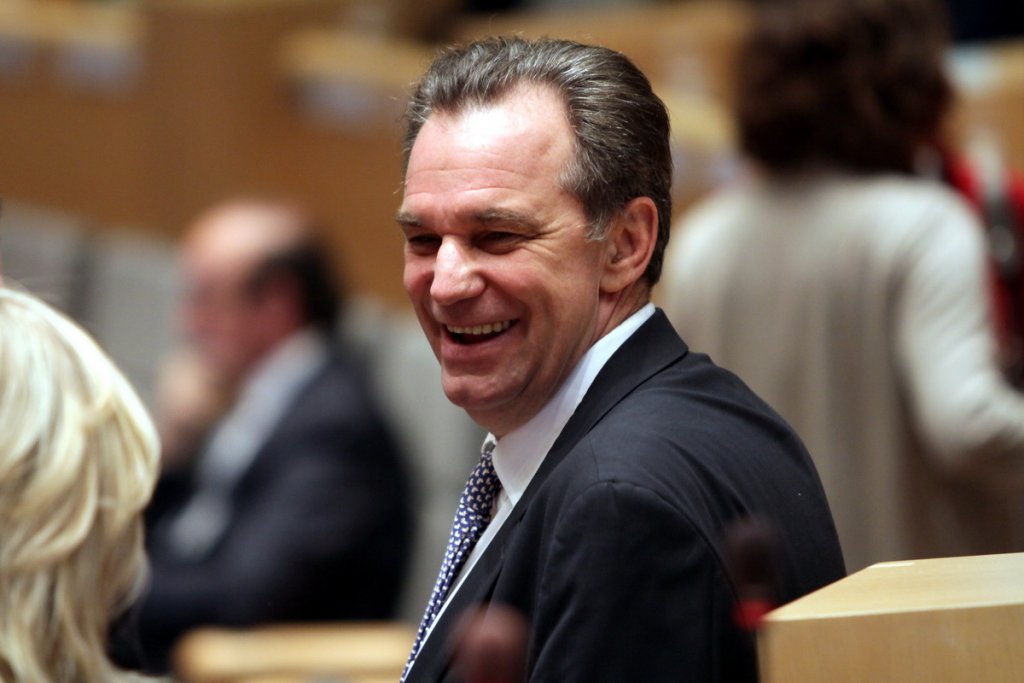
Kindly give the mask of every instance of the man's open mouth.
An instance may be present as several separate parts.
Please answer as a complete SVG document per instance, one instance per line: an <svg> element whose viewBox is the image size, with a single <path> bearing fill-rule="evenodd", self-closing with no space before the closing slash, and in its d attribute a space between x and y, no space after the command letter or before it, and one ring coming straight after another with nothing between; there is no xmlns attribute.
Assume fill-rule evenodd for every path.
<svg viewBox="0 0 1024 683"><path fill-rule="evenodd" d="M516 321L512 320L466 327L450 325L445 325L445 329L455 342L467 345L478 343L492 339L509 329Z"/></svg>

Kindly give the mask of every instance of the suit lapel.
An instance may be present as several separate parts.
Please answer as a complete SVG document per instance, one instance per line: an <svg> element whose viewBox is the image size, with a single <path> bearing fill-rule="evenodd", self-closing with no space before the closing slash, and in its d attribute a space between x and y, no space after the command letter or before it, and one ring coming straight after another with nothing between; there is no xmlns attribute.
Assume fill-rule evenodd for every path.
<svg viewBox="0 0 1024 683"><path fill-rule="evenodd" d="M487 548L435 624L410 673L409 681L441 681L450 661L449 635L457 620L467 608L489 601L504 560L504 550L529 506L551 473L581 439L616 405L642 383L687 353L687 347L677 335L662 311L658 310L609 358L557 439L507 520Z"/></svg>

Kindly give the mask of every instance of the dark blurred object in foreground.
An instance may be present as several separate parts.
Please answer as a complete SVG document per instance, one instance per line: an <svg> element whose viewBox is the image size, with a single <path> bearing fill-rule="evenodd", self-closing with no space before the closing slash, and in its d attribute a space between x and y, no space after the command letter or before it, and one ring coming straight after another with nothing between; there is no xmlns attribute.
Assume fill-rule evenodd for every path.
<svg viewBox="0 0 1024 683"><path fill-rule="evenodd" d="M737 592L737 601L734 612L735 623L743 630L752 631L757 629L764 615L776 607L779 599L779 574L781 549L776 530L769 521L756 518L745 518L733 522L726 530L724 544L725 563Z"/></svg>
<svg viewBox="0 0 1024 683"><path fill-rule="evenodd" d="M528 641L528 624L524 616L512 607L493 603L466 613L453 634L455 669L461 683L520 683L525 681Z"/></svg>
<svg viewBox="0 0 1024 683"><path fill-rule="evenodd" d="M956 42L979 42L1020 36L1024 36L1024 3L1019 0L948 0L952 26L953 38Z"/></svg>

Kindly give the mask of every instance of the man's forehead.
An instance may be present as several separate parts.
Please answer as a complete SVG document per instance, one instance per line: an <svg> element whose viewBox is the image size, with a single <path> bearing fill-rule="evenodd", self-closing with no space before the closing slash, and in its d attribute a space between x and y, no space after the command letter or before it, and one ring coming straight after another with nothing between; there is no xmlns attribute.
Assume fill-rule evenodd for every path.
<svg viewBox="0 0 1024 683"><path fill-rule="evenodd" d="M542 166L561 165L568 160L573 148L573 136L562 104L553 90L536 88L515 93L499 101L483 106L477 106L452 114L441 112L432 115L424 124L411 151L406 177L405 191L409 191L415 176L440 171L471 175L480 170L491 172L516 174L538 172Z"/></svg>

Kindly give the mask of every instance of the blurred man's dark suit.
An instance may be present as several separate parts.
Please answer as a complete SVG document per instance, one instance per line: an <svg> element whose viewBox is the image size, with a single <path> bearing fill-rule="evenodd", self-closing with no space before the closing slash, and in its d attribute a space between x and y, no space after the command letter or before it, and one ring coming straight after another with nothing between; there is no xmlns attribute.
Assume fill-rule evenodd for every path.
<svg viewBox="0 0 1024 683"><path fill-rule="evenodd" d="M439 618L409 674L408 683L453 682L449 649L452 629L464 610L484 601L506 604L520 611L530 624L529 679L532 683L661 682L736 683L757 681L752 636L736 625L733 615L738 591L728 575L723 546L730 525L747 516L774 526L778 538L777 600L787 602L844 576L844 567L836 533L819 479L803 446L790 428L737 378L686 348L660 310L618 349L598 375L512 513Z"/></svg>
<svg viewBox="0 0 1024 683"><path fill-rule="evenodd" d="M409 498L402 465L393 440L374 407L358 369L335 354L299 391L230 493L230 515L216 543L198 557L182 557L169 540L168 528L196 494L196 476L165 477L160 483L147 519L150 534L147 543L153 568L151 591L126 624L140 631L143 663L151 670L162 670L172 643L187 630L206 623L239 626L272 622L393 618L403 579L410 539ZM119 642L118 651L132 659L133 642Z"/></svg>

